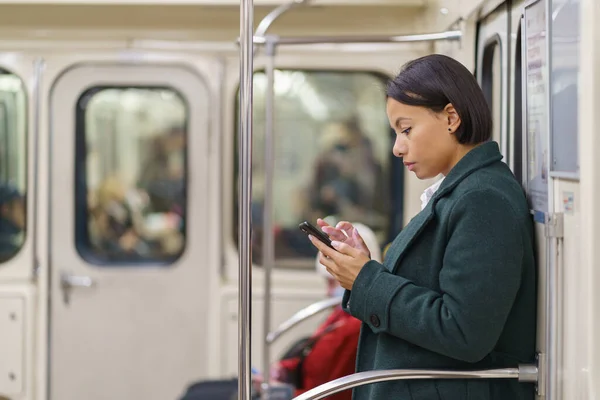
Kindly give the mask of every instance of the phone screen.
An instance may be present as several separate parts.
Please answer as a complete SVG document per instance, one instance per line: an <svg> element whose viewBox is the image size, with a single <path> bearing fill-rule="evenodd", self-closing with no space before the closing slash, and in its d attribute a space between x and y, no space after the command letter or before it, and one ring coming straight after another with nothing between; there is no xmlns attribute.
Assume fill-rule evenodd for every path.
<svg viewBox="0 0 600 400"><path fill-rule="evenodd" d="M312 235L313 236L325 244L329 247L335 250L331 244L331 239L327 235L311 224L305 221L299 225L299 229L308 235Z"/></svg>

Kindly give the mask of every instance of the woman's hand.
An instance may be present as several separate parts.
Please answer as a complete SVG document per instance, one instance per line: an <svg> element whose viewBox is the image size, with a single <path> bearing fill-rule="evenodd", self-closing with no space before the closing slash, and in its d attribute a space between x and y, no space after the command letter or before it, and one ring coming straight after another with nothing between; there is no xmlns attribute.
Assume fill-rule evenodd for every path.
<svg viewBox="0 0 600 400"><path fill-rule="evenodd" d="M332 249L311 235L308 236L312 243L320 252L319 261L327 270L340 284L345 289L351 290L355 280L362 268L371 259L368 255L368 249L356 229L352 229L352 236L348 237L345 242L333 240L332 245L336 250ZM352 246L348 243L351 243L357 247Z"/></svg>
<svg viewBox="0 0 600 400"><path fill-rule="evenodd" d="M361 251L368 257L370 258L370 252L357 230L350 222L342 221L338 223L335 227L330 226L327 222L322 219L318 219L317 224L332 240L341 242Z"/></svg>

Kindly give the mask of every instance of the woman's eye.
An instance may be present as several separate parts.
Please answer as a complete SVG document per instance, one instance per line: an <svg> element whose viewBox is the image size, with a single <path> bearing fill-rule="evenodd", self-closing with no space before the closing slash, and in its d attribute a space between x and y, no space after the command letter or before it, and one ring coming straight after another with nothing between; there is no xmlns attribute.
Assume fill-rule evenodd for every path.
<svg viewBox="0 0 600 400"><path fill-rule="evenodd" d="M406 135L408 135L410 133L411 129L410 127L400 132Z"/></svg>

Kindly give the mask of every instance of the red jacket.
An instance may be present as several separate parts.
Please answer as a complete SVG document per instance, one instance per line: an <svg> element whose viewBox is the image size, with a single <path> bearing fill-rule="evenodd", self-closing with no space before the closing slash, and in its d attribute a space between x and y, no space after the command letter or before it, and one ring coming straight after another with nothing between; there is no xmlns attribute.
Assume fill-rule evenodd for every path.
<svg viewBox="0 0 600 400"><path fill-rule="evenodd" d="M295 396L305 392L322 384L350 374L355 373L355 365L361 322L341 309L341 307L337 307L330 315L325 322L321 324L313 336L322 335L315 343L311 352L306 356L303 366L303 388L296 391ZM295 358L280 361L281 367L287 370L294 370L300 361ZM327 397L328 400L351 400L352 390L346 391ZM330 331L323 334L326 329L332 325L336 326Z"/></svg>

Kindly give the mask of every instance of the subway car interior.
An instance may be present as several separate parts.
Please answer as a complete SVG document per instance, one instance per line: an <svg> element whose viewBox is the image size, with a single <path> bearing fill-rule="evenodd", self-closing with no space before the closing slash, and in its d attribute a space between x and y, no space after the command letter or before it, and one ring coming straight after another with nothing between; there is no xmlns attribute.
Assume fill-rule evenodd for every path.
<svg viewBox="0 0 600 400"><path fill-rule="evenodd" d="M600 311L600 156L600 138L595 131L600 119L600 2L591 0L0 0L0 400L145 400L320 399L370 383L406 379L507 379L535 385L536 400L600 400L600 322L595 313ZM538 290L536 360L500 370L382 370L347 374L299 394L288 383L267 379L273 366L314 333L342 300L318 267L317 251L298 226L302 221L354 221L372 230L374 247L384 255L387 246L421 209L421 195L435 180L418 180L391 151L395 135L386 116L385 85L407 61L433 53L450 56L469 68L481 87L493 116L493 139L527 196L535 229ZM354 179L349 183L327 178L340 169Z"/></svg>

